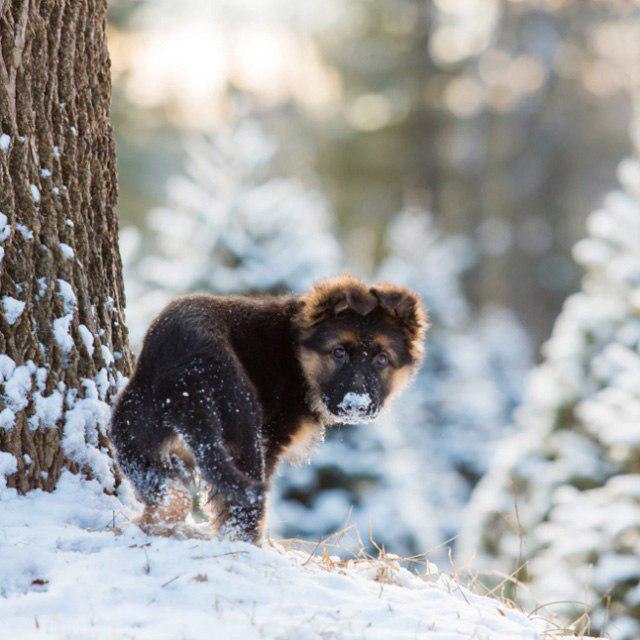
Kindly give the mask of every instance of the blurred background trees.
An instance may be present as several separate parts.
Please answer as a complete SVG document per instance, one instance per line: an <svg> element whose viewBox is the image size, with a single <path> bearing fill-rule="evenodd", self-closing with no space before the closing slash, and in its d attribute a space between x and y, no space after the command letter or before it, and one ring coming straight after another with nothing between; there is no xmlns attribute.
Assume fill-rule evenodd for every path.
<svg viewBox="0 0 640 640"><path fill-rule="evenodd" d="M346 426L329 430L328 442L312 458L310 465L284 473L280 484L282 504L276 509L284 535L324 536L351 524L381 545L405 555L420 554L429 549L431 558L446 558L450 544L458 533L461 513L477 480L486 472L497 443L505 434L512 410L520 398L520 384L532 360L528 336L511 312L494 306L475 313L462 288L462 275L474 266L477 257L472 244L466 237L444 234L428 211L409 209L399 213L385 233L387 255L373 279L400 283L417 291L428 307L432 324L424 366L414 382L390 415L364 427Z"/></svg>
<svg viewBox="0 0 640 640"><path fill-rule="evenodd" d="M636 156L621 162L618 173L621 188L607 195L603 206L588 217L588 237L575 244L574 257L585 271L581 290L568 298L543 351L545 359L529 378L526 398L518 414L519 434L503 448L503 455L478 488L470 507L460 549L461 556L475 556L474 566L515 575L524 584L518 596L524 601L556 602L550 610L559 610L582 626L617 640L632 640L640 635L640 418L640 157ZM517 589L511 583L505 588L513 595Z"/></svg>
<svg viewBox="0 0 640 640"><path fill-rule="evenodd" d="M422 553L428 548L437 549L440 557L447 557L449 539L457 535L462 511L476 482L485 473L495 445L504 434L512 410L520 398L520 384L531 361L528 336L511 311L494 307L475 313L462 287L462 276L476 263L477 253L468 237L443 234L428 211L409 209L398 214L386 232L386 257L372 278L404 284L419 292L428 306L433 324L425 366L397 413L369 428L346 426L329 430L326 443L305 466L287 471L277 484L271 521L272 530L281 536L318 538L352 525L356 528L342 542L359 546L358 532L368 546L379 544L406 554ZM133 343L139 344L150 321L172 297L193 291L252 294L305 290L317 279L340 271L345 263L333 234L333 214L321 192L304 187L298 180L276 176L275 166L279 150L254 117L239 115L235 124L222 126L210 137L189 140L184 175L172 176L167 185L168 205L149 210L147 241L135 227L127 227L121 235L128 295L127 318Z"/></svg>
<svg viewBox="0 0 640 640"><path fill-rule="evenodd" d="M185 175L172 175L167 185L167 205L149 210L146 220L150 236L145 242L138 227L128 226L122 234L121 244L128 281L127 317L133 343L140 344L149 323L170 300L185 293L204 291L220 294L282 293L307 289L318 279L336 273L341 264L340 248L332 233L333 213L321 192L304 186L299 180L277 176L275 170L276 144L256 119L239 115L236 122L222 126L208 138L193 138L186 145Z"/></svg>
<svg viewBox="0 0 640 640"><path fill-rule="evenodd" d="M164 181L182 165L181 134L212 129L229 119L238 94L248 100L283 148L280 161L285 175L313 182L320 178L335 211L340 239L347 250L348 266L366 274L382 257L386 224L404 206L419 206L436 212L444 232L463 233L475 239L481 256L464 283L474 304L495 303L514 309L539 344L547 335L565 294L577 286L579 276L570 259L570 249L584 229L585 212L612 184L616 165L631 149L626 130L630 112L628 91L638 85L640 72L640 21L636 2L557 0L452 0L412 1L330 0L320 3L273 0L188 0L184 2L162 0L150 3L112 2L111 46L116 90L115 117L121 172L121 216L140 225L148 208L164 203Z"/></svg>
<svg viewBox="0 0 640 640"><path fill-rule="evenodd" d="M618 171L621 186L590 218L586 217L615 186L619 160L638 154L628 130L640 84L640 3L614 0L325 0L321 3L275 0L159 0L135 3L112 0L110 38L115 86L114 113L120 164L122 245L127 265L128 321L136 345L155 311L170 297L192 290L247 293L303 289L315 277L346 269L364 277L394 279L417 289L431 308L433 322L425 368L392 417L373 426L334 429L309 466L287 470L277 487L273 525L279 533L317 538L351 523L393 551L447 553L443 543L458 533L473 488L491 468L472 501L460 557L479 552L478 565L513 571L521 560L529 561L520 577L562 600L588 600L596 627L621 640L638 637L637 503L638 301L638 163L628 159ZM554 328L526 390L524 404L514 425L510 415L519 402L525 371ZM511 519L518 500L522 501L521 523ZM577 617L585 607L567 605L564 612Z"/></svg>

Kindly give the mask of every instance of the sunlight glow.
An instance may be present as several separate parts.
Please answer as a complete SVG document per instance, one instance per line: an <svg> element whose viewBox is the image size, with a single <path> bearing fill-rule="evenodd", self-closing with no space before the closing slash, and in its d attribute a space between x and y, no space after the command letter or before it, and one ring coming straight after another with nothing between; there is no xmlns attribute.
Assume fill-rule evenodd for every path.
<svg viewBox="0 0 640 640"><path fill-rule="evenodd" d="M114 78L124 74L124 83L129 99L134 103L147 108L165 108L168 119L185 128L206 129L220 119L221 98L231 84L253 95L259 103L270 107L290 99L310 109L324 108L338 101L341 87L337 74L323 63L315 45L309 40L281 26L259 21L237 25L206 20L199 24L165 24L136 33L128 33L111 30L110 37Z"/></svg>

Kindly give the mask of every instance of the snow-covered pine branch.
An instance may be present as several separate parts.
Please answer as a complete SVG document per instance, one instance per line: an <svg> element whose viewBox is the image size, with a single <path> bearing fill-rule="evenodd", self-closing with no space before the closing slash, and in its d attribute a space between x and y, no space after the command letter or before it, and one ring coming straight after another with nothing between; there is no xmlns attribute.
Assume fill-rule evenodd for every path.
<svg viewBox="0 0 640 640"><path fill-rule="evenodd" d="M516 421L520 432L501 452L492 471L483 480L474 497L462 541L462 556L477 554L476 568L504 569L508 574L524 562L528 563L519 577L527 582L534 596L550 601L563 601L552 609L577 617L588 605L594 629L615 640L636 640L640 633L640 159L630 158L621 163L618 174L621 188L606 197L603 207L589 215L588 236L574 247L574 259L586 270L581 290L567 299L548 343L543 347L544 362L534 370L527 384L526 399ZM528 591L521 589L518 594L526 601Z"/></svg>

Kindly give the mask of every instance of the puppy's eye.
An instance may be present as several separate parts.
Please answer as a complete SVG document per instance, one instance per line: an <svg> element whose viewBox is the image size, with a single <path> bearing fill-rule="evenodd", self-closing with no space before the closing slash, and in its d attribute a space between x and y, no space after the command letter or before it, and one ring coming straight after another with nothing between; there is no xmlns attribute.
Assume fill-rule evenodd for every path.
<svg viewBox="0 0 640 640"><path fill-rule="evenodd" d="M373 362L376 367L382 368L386 367L389 363L389 357L384 353L378 353L374 358Z"/></svg>
<svg viewBox="0 0 640 640"><path fill-rule="evenodd" d="M345 348L341 346L338 346L334 348L332 352L333 356L336 360L343 360L347 357L347 353Z"/></svg>

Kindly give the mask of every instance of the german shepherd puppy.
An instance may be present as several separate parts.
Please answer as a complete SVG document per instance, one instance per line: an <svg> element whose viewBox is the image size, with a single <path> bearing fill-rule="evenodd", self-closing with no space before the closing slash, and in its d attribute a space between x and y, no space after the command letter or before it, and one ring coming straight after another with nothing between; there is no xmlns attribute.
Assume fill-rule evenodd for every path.
<svg viewBox="0 0 640 640"><path fill-rule="evenodd" d="M174 532L192 508L190 485L194 471L209 487L207 502L218 530L231 538L259 542L265 513L266 491L279 461L284 458L307 459L312 447L323 440L325 426L340 423L361 423L374 420L386 403L406 384L421 362L427 318L418 296L406 289L387 284L370 287L348 276L324 280L302 296L262 297L221 297L194 294L172 301L152 324L146 335L136 368L114 411L110 433L120 465L146 507L141 524L151 532Z"/></svg>

